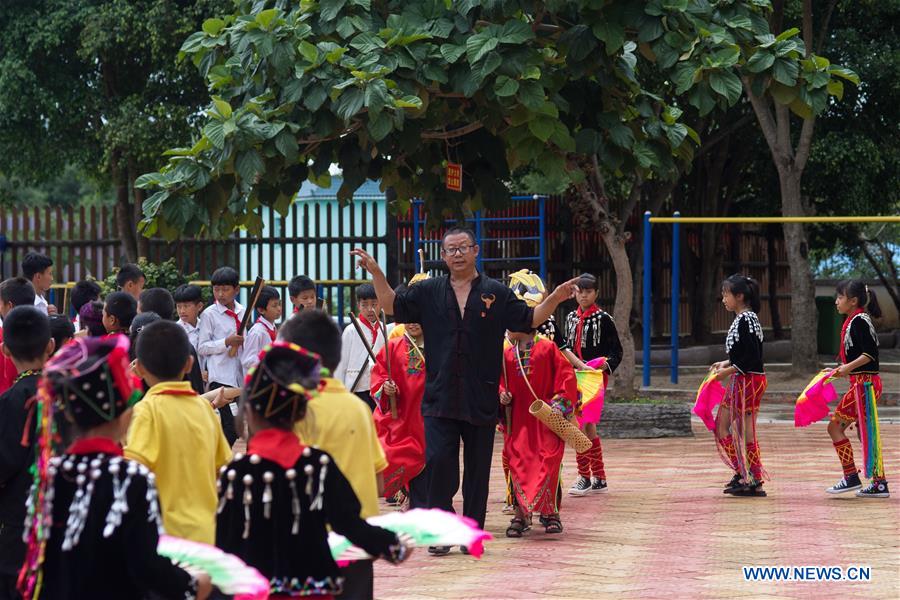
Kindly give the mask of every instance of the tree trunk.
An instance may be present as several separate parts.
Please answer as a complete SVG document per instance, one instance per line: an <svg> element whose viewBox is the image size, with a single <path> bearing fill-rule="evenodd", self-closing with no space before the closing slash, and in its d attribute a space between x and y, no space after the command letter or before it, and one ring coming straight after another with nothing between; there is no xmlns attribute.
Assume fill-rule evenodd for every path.
<svg viewBox="0 0 900 600"><path fill-rule="evenodd" d="M808 252L808 240L804 225L797 223L784 223L783 227L786 247L791 276L791 332L793 372L798 373L808 373L817 369L817 311L815 303L815 290ZM783 216L805 216L801 195L801 173L793 168L779 169L780 190Z"/></svg>
<svg viewBox="0 0 900 600"><path fill-rule="evenodd" d="M635 397L634 381L635 363L634 342L629 323L632 306L633 290L632 274L628 256L622 236L617 234L616 229L612 224L607 221L600 224L600 231L611 258L614 267L616 278L616 298L613 311L613 317L623 350L623 358L615 374L613 392L615 396L629 399Z"/></svg>
<svg viewBox="0 0 900 600"><path fill-rule="evenodd" d="M132 191L133 199L131 222L131 226L135 241L135 248L137 256L146 258L149 254L149 239L137 231L137 224L143 219L143 203L145 199L145 191L134 186L138 174L138 170L134 165L133 161L129 160L129 186Z"/></svg>
<svg viewBox="0 0 900 600"><path fill-rule="evenodd" d="M128 262L136 262L138 257L132 214L132 208L129 198L129 183L126 171L120 167L121 154L120 150L114 150L110 160L110 171L116 191L115 218L116 226L122 245L123 254Z"/></svg>

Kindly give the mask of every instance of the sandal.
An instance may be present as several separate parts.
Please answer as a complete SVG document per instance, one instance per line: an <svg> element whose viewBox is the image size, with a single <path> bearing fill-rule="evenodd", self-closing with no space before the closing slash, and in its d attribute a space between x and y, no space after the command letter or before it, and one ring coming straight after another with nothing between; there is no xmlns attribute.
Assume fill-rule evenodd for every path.
<svg viewBox="0 0 900 600"><path fill-rule="evenodd" d="M511 520L506 532L506 537L515 538L521 538L525 532L529 530L531 527L525 520L519 517L515 517Z"/></svg>
<svg viewBox="0 0 900 600"><path fill-rule="evenodd" d="M545 528L545 533L550 534L557 534L563 532L563 527L558 515L550 515L545 517L541 516L541 522Z"/></svg>

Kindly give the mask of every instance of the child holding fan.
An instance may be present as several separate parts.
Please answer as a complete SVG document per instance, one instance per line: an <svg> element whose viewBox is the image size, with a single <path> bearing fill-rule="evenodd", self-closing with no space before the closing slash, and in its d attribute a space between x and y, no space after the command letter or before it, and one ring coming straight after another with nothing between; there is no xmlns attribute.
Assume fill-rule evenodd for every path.
<svg viewBox="0 0 900 600"><path fill-rule="evenodd" d="M839 313L847 316L842 327L839 353L841 364L831 375L835 377L849 377L850 387L836 408L827 429L841 463L844 475L840 482L827 489L828 493L837 494L858 490L857 497L889 498L888 485L881 460L880 433L874 404L881 397L882 383L879 374L878 340L871 317L879 317L881 312L875 295L870 293L867 286L860 280L844 280L837 285L835 305ZM871 475L873 482L863 490L855 463L851 443L844 433L851 423L857 423L864 442L864 452L867 475ZM868 403L873 395L874 402Z"/></svg>
<svg viewBox="0 0 900 600"><path fill-rule="evenodd" d="M725 397L719 407L716 418L715 436L720 456L735 473L726 487L724 493L740 496L767 496L761 485L768 475L763 469L756 433L756 422L761 400L767 386L762 357L763 331L756 313L760 309L759 286L755 279L735 273L724 280L722 287L722 301L727 311L737 314L727 334L725 348L729 359L711 365L718 381L728 380Z"/></svg>

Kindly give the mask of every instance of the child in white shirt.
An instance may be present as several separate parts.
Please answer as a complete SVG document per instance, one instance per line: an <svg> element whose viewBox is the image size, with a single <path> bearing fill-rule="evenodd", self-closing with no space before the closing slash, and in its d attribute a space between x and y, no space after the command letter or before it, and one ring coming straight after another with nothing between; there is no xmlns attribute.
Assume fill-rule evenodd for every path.
<svg viewBox="0 0 900 600"><path fill-rule="evenodd" d="M343 382L347 389L358 396L368 404L374 412L375 404L370 395L370 373L372 364L366 349L355 328L352 323L345 327L342 335L341 352L341 360L334 373L334 378ZM358 320L365 336L376 355L385 344L379 321L380 307L373 285L367 283L359 286L356 291L358 314Z"/></svg>
<svg viewBox="0 0 900 600"><path fill-rule="evenodd" d="M277 333L277 328L274 323L282 317L282 303L278 291L273 287L264 285L254 307L257 312L258 317L256 321L246 334L241 359L244 377L259 361L259 354L265 347L275 341Z"/></svg>

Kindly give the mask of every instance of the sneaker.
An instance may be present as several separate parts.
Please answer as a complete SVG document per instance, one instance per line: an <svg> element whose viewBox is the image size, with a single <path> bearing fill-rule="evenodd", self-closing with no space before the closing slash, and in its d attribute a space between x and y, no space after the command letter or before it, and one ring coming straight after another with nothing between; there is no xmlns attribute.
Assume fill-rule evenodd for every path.
<svg viewBox="0 0 900 600"><path fill-rule="evenodd" d="M592 486L591 481L586 477L580 475L574 484L573 484L568 493L573 496L583 496L592 493Z"/></svg>
<svg viewBox="0 0 900 600"><path fill-rule="evenodd" d="M756 483L754 484L739 484L738 486L725 490L726 493L739 497L766 497L767 495L766 491L762 488L762 483Z"/></svg>
<svg viewBox="0 0 900 600"><path fill-rule="evenodd" d="M862 486L857 472L849 475L845 475L838 483L826 489L826 492L830 494L839 494L859 490Z"/></svg>
<svg viewBox="0 0 900 600"><path fill-rule="evenodd" d="M591 493L604 493L608 491L607 483L606 480L597 478L596 477L591 479Z"/></svg>
<svg viewBox="0 0 900 600"><path fill-rule="evenodd" d="M434 556L443 556L449 554L451 547L449 546L428 546L428 553Z"/></svg>
<svg viewBox="0 0 900 600"><path fill-rule="evenodd" d="M741 483L741 479L740 475L736 473L728 483L724 487L723 493L728 493L728 490L738 487Z"/></svg>
<svg viewBox="0 0 900 600"><path fill-rule="evenodd" d="M516 512L515 506L511 504L506 504L502 510L502 514L505 514L510 515L515 514Z"/></svg>
<svg viewBox="0 0 900 600"><path fill-rule="evenodd" d="M865 488L857 491L856 496L863 498L889 498L890 494L888 488L888 484L886 480L881 480L879 481L873 481Z"/></svg>

